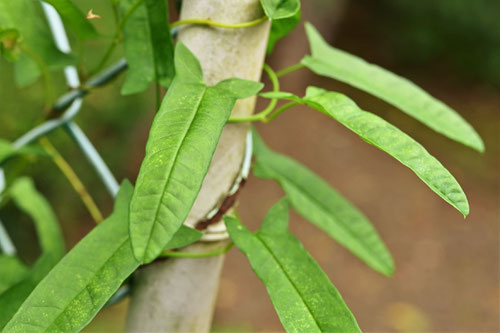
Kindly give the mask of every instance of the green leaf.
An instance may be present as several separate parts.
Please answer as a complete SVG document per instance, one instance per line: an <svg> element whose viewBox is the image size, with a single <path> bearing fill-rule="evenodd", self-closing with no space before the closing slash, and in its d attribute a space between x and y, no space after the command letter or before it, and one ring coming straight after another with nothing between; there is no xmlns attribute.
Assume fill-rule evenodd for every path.
<svg viewBox="0 0 500 333"><path fill-rule="evenodd" d="M12 286L0 295L0 330L7 322L18 310L24 300L57 262L61 259L64 254L64 242L60 228L54 213L45 198L37 192L31 180L27 178L21 178L12 185L8 193L19 208L27 213L33 219L38 236L42 254L26 277L18 283Z"/></svg>
<svg viewBox="0 0 500 333"><path fill-rule="evenodd" d="M294 16L300 9L300 0L260 0L261 4L266 15L269 19L274 20L283 19Z"/></svg>
<svg viewBox="0 0 500 333"><path fill-rule="evenodd" d="M97 37L98 35L93 26L85 17L82 13L71 0L43 0L52 5L57 11L63 20L66 26L68 26L75 34L79 39L83 40Z"/></svg>
<svg viewBox="0 0 500 333"><path fill-rule="evenodd" d="M9 193L16 205L30 216L34 221L37 232L42 253L50 254L56 261L64 255L65 251L65 246L61 230L55 214L47 201L41 194L37 192L32 180L28 178L20 178L10 188Z"/></svg>
<svg viewBox="0 0 500 333"><path fill-rule="evenodd" d="M36 55L52 69L59 69L74 63L74 58L59 51L54 44L53 39L46 23L40 13L40 5L38 1L28 0L17 0L13 1L5 0L0 0L0 27L18 30L22 39L22 48L29 50ZM15 75L16 83L22 87L34 83L41 73L39 66L33 59L24 52L20 54L19 59L15 64Z"/></svg>
<svg viewBox="0 0 500 333"><path fill-rule="evenodd" d="M22 147L18 149L15 149L10 142L2 139L0 139L0 164L11 158L15 156L26 155L37 155L48 156L46 152L42 149L36 146L32 146L30 145Z"/></svg>
<svg viewBox="0 0 500 333"><path fill-rule="evenodd" d="M167 89L174 76L174 63L173 59L174 53L173 41L170 32L168 22L168 8L164 0L144 0L137 8L133 9L138 0L122 0L119 5L123 15L127 15L130 10L134 10L126 22L123 27L124 39L125 55L128 65L128 70L126 79L121 91L124 94L131 94L140 92L146 90L154 81L159 83Z"/></svg>
<svg viewBox="0 0 500 333"><path fill-rule="evenodd" d="M266 53L271 54L278 40L284 37L290 33L296 26L300 22L301 16L301 12L299 9L293 16L278 20L273 20L271 24L271 28L268 40L267 48Z"/></svg>
<svg viewBox="0 0 500 333"><path fill-rule="evenodd" d="M343 300L340 294L320 267L293 235L288 232L288 207L284 199L272 207L265 219L261 228L256 234L252 234L239 220L229 217L225 218L226 225L231 238L238 248L247 256L254 271L265 285L272 302L283 325L287 332L361 332L354 317Z"/></svg>
<svg viewBox="0 0 500 333"><path fill-rule="evenodd" d="M28 269L17 257L8 255L0 255L0 295L6 290L19 282L27 275Z"/></svg>
<svg viewBox="0 0 500 333"><path fill-rule="evenodd" d="M310 24L306 22L306 30L313 56L306 56L301 63L317 74L333 78L365 91L395 106L437 132L454 140L481 152L484 152L484 144L480 137L471 126L461 116L448 106L433 97L415 84L380 67L366 62L362 59L328 45L315 28Z"/></svg>
<svg viewBox="0 0 500 333"><path fill-rule="evenodd" d="M345 95L334 92L328 92L320 88L308 87L305 99L305 103L317 109L336 120L358 135L365 141L384 151L412 170L421 180L443 199L457 209L466 217L469 213L469 205L465 194L456 180L446 168L421 145L399 129L374 114L361 110L356 104Z"/></svg>
<svg viewBox="0 0 500 333"><path fill-rule="evenodd" d="M391 256L375 229L365 216L324 181L308 169L295 161L283 155L274 152L266 147L254 129L253 134L255 163L254 172L257 177L276 180L286 193L291 204L298 213L324 231L375 270L386 275L391 275L394 271L394 264Z"/></svg>
<svg viewBox="0 0 500 333"><path fill-rule="evenodd" d="M19 47L20 39L20 35L18 29L0 29L0 55L4 57L7 61L13 62L17 61L19 57L21 51Z"/></svg>
<svg viewBox="0 0 500 333"><path fill-rule="evenodd" d="M196 241L200 240L203 235L201 231L182 225L167 244L164 249L179 249L196 242Z"/></svg>
<svg viewBox="0 0 500 333"><path fill-rule="evenodd" d="M129 182L125 181L120 188L113 212L109 217L95 228L74 247L51 271L29 296L5 328L5 332L76 332L83 329L97 313L123 282L139 265L132 252L127 226L128 216L128 205L132 194L133 188Z"/></svg>
<svg viewBox="0 0 500 333"><path fill-rule="evenodd" d="M201 67L197 59L182 43L177 43L175 58L176 75L153 122L146 147L146 154L140 169L130 207L130 233L135 256L142 262L149 262L155 259L165 247L177 230L181 227L195 200L207 171L221 133L237 98L244 98L256 94L262 87L261 83L235 79L224 80L209 88L203 83Z"/></svg>

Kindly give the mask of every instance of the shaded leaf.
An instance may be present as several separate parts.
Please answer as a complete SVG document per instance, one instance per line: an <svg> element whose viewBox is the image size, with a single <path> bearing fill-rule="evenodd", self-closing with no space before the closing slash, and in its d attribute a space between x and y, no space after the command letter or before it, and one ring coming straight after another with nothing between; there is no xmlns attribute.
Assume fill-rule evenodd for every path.
<svg viewBox="0 0 500 333"><path fill-rule="evenodd" d="M5 0L0 0L0 27L8 29L17 29L22 39L22 47L29 50L36 55L52 69L59 69L74 63L74 58L59 51L54 44L53 39L46 23L40 14L40 5L38 1L26 0L17 0L13 1ZM24 52L19 55L19 59L15 64L15 76L16 82L19 86L23 87L35 82L41 73L40 69L38 64Z"/></svg>
<svg viewBox="0 0 500 333"><path fill-rule="evenodd" d="M386 275L391 275L394 270L394 264L391 256L373 226L365 216L324 181L308 169L290 158L274 152L266 147L254 129L253 134L255 163L254 168L254 173L257 177L276 180L286 193L291 204L298 213L324 231L375 270Z"/></svg>
<svg viewBox="0 0 500 333"><path fill-rule="evenodd" d="M164 249L176 249L181 248L196 242L202 238L203 232L197 230L184 225L182 225L167 244Z"/></svg>
<svg viewBox="0 0 500 333"><path fill-rule="evenodd" d="M288 232L288 207L286 200L282 200L271 208L265 219L261 228L256 234L252 233L236 219L229 217L224 218L231 238L238 248L247 256L254 271L265 285L272 302L284 327L287 332L361 332L354 317L343 300L340 294L320 267L292 234Z"/></svg>
<svg viewBox="0 0 500 333"><path fill-rule="evenodd" d="M146 154L141 166L130 208L130 233L135 256L140 261L149 262L153 260L164 250L166 245L185 220L195 200L207 171L221 133L237 98L244 98L256 94L262 87L261 83L237 79L224 80L209 88L203 83L201 67L197 59L183 44L178 42L175 55L176 75L153 122L146 147Z"/></svg>
<svg viewBox="0 0 500 333"><path fill-rule="evenodd" d="M267 49L267 54L271 54L278 40L284 37L290 33L296 26L300 22L301 16L301 12L299 9L293 16L278 20L273 20L271 24L271 28L268 40Z"/></svg>
<svg viewBox="0 0 500 333"><path fill-rule="evenodd" d="M174 51L173 42L170 32L168 22L168 8L164 0L144 0L141 4L136 7L123 26L125 54L128 65L127 77L121 90L122 94L131 94L140 92L146 90L154 81L159 83L167 89L174 76L174 66L173 55ZM122 13L125 15L135 6L138 0L121 0L119 4Z"/></svg>
<svg viewBox="0 0 500 333"><path fill-rule="evenodd" d="M269 19L274 20L282 19L294 16L300 9L300 0L260 0L261 4L266 15Z"/></svg>
<svg viewBox="0 0 500 333"><path fill-rule="evenodd" d="M131 248L127 225L128 217L128 205L134 188L126 180L122 185L118 194L113 212L109 217L95 228L85 237L55 266L41 283L37 286L5 328L5 332L75 332L84 328L120 286L123 281L140 265L135 259Z"/></svg>
<svg viewBox="0 0 500 333"><path fill-rule="evenodd" d="M415 84L380 67L366 62L362 59L328 45L315 28L310 24L306 22L306 30L313 56L307 56L301 61L304 65L317 74L339 80L374 95L395 106L432 129L454 140L481 152L484 151L484 144L479 136L472 127L457 113L447 105L433 97Z"/></svg>
<svg viewBox="0 0 500 333"><path fill-rule="evenodd" d="M0 295L6 290L19 282L27 275L28 269L17 257L8 255L0 255Z"/></svg>
<svg viewBox="0 0 500 333"><path fill-rule="evenodd" d="M97 37L98 35L93 26L89 21L85 19L85 16L71 0L42 0L52 5L57 11L61 17L67 27L73 31L78 38L83 40Z"/></svg>

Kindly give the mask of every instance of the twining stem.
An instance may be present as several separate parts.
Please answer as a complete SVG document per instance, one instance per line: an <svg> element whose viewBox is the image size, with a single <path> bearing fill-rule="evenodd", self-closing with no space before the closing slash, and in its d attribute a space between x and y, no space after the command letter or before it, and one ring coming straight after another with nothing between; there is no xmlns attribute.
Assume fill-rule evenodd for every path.
<svg viewBox="0 0 500 333"><path fill-rule="evenodd" d="M233 244L232 242L227 245L221 248L212 251L199 253L180 252L178 251L165 251L160 254L160 257L164 257L163 258L167 257L186 258L203 258L221 255L226 253L233 247L234 243Z"/></svg>
<svg viewBox="0 0 500 333"><path fill-rule="evenodd" d="M99 223L103 220L103 216L93 199L75 172L71 167L64 159L57 150L51 143L48 138L44 137L39 139L39 141L42 146L52 157L54 162L65 176L79 196L91 215L95 222Z"/></svg>
<svg viewBox="0 0 500 333"><path fill-rule="evenodd" d="M299 104L298 102L289 102L278 109L267 118L264 122L268 123L269 122L276 118L276 117L284 111L290 108Z"/></svg>
<svg viewBox="0 0 500 333"><path fill-rule="evenodd" d="M235 117L229 118L228 122L232 123L258 121L265 121L266 117L273 111L276 106L278 99L271 99L271 100L267 107L262 111L256 114L246 117ZM263 69L265 70L271 81L273 89L272 92L279 92L280 88L278 77L272 68L265 63Z"/></svg>
<svg viewBox="0 0 500 333"><path fill-rule="evenodd" d="M245 28L255 26L269 19L265 16L260 18L252 21L241 23L232 24L226 23L217 22L207 19L186 19L177 21L170 24L170 27L173 28L181 25L190 24L204 25L217 27L234 29L241 28Z"/></svg>
<svg viewBox="0 0 500 333"><path fill-rule="evenodd" d="M20 44L20 49L34 61L36 62L39 67L40 71L41 71L44 82L45 90L45 102L44 109L47 110L50 108L54 97L52 83L50 76L50 72L47 65L41 57L35 52L30 48L25 45Z"/></svg>
<svg viewBox="0 0 500 333"><path fill-rule="evenodd" d="M301 63L297 63L297 64L292 65L281 70L276 73L276 74L278 78L301 69L305 67L306 66Z"/></svg>
<svg viewBox="0 0 500 333"><path fill-rule="evenodd" d="M123 27L135 10L142 4L144 0L137 0L127 11L123 17L118 24L114 35L111 43L108 47L103 57L97 66L89 75L92 75L98 72L103 68L105 64L109 59L113 52L115 48L118 44L121 38L121 32Z"/></svg>

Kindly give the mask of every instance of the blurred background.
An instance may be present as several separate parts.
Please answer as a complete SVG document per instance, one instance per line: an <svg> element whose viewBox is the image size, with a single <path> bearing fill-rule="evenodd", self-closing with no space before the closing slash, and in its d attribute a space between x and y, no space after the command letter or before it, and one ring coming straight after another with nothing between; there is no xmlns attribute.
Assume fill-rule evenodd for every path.
<svg viewBox="0 0 500 333"><path fill-rule="evenodd" d="M382 152L368 145L346 129L319 113L298 106L271 124L257 127L272 148L296 159L317 173L361 209L374 223L394 256L397 271L391 279L375 273L320 231L295 214L291 215L291 229L324 269L343 296L365 332L500 332L500 275L500 206L499 172L500 164L500 2L496 0L459 1L455 0L425 1L399 0L310 0L302 2L303 10L302 21L310 21L317 27L329 43L409 78L462 114L479 132L486 144L486 153L482 155L438 135L391 106L354 88L303 70L287 76L282 82L282 89L301 95L308 84L346 93L364 109L379 115L405 131L420 142L452 172L466 191L471 205L471 214L466 220L425 186L413 173ZM96 91L87 97L77 121L92 140L117 177L134 180L143 156L148 130L155 112L153 92L123 97L119 92L124 75L112 84ZM246 259L236 249L228 254L216 307L214 330L232 332L278 332L283 330L261 282L254 276ZM38 187L49 199L61 222L69 249L95 225L92 219L67 181L49 159L39 157L34 164L27 160L25 173L33 176ZM43 114L43 88L41 81L23 90L14 86L12 65L0 59L0 138L13 140L34 126ZM246 224L255 230L269 207L284 194L275 183L251 177L243 190L238 208ZM104 212L110 212L112 201L85 160L63 131L57 131L49 136L62 154L76 170ZM0 217L27 262L34 262L39 251L34 229L28 218L23 218L12 204L0 210ZM113 32L112 16L106 1L78 0L77 4L85 13L91 8L103 18L93 21L103 38L84 44L85 66L92 67L100 57ZM309 50L301 21L292 34L278 43L274 53L266 61L276 70L298 62ZM102 312L85 331L90 332L123 331L127 303L123 302ZM65 91L63 77L59 74L54 77L59 94Z"/></svg>

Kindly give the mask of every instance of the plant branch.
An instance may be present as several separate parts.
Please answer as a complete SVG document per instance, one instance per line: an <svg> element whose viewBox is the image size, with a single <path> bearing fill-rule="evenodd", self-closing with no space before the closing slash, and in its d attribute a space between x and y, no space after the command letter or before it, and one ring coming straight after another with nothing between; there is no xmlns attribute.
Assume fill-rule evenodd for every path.
<svg viewBox="0 0 500 333"><path fill-rule="evenodd" d="M170 24L170 27L173 28L181 25L190 24L203 25L216 27L233 29L244 28L255 26L267 20L266 15L260 18L252 21L241 23L232 24L213 21L209 19L186 19L177 21Z"/></svg>
<svg viewBox="0 0 500 333"><path fill-rule="evenodd" d="M84 185L79 178L75 172L67 162L52 144L47 137L42 137L39 141L43 148L51 155L54 162L65 176L79 196L91 215L95 222L99 223L103 220L103 216L96 204Z"/></svg>
<svg viewBox="0 0 500 333"><path fill-rule="evenodd" d="M281 70L276 73L278 78L301 69L305 67L302 63L299 63L292 65Z"/></svg>

